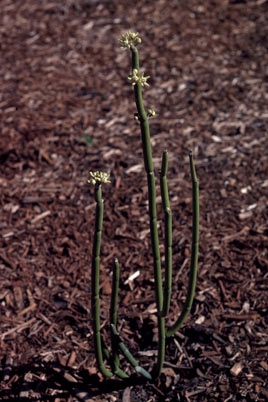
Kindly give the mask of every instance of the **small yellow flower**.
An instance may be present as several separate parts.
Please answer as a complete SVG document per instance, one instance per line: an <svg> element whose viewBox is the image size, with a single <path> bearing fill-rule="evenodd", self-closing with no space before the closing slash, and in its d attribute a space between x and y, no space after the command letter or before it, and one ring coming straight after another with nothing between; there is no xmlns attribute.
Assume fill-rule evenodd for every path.
<svg viewBox="0 0 268 402"><path fill-rule="evenodd" d="M155 111L156 110L150 109L148 109L147 112L147 117L157 117L158 116Z"/></svg>
<svg viewBox="0 0 268 402"><path fill-rule="evenodd" d="M111 174L99 171L95 171L95 172L90 171L89 173L91 177L90 178L88 181L89 184L93 184L94 185L104 183L110 183L109 179L110 175Z"/></svg>
<svg viewBox="0 0 268 402"><path fill-rule="evenodd" d="M126 34L122 34L120 39L119 40L122 48L131 48L131 46L135 46L141 43L141 39L138 35L138 33L128 32L124 33Z"/></svg>
<svg viewBox="0 0 268 402"><path fill-rule="evenodd" d="M128 78L128 80L130 80L133 86L139 83L142 85L140 86L149 86L149 83L148 85L147 80L151 77L149 76L144 77L144 73L140 73L137 69L134 69L132 75L131 74Z"/></svg>

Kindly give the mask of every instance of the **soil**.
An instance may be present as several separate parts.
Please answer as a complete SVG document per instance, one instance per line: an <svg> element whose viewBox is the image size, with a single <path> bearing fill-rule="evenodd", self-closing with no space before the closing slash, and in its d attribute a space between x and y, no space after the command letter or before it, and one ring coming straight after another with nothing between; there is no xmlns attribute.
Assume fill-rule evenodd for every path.
<svg viewBox="0 0 268 402"><path fill-rule="evenodd" d="M58 1L2 0L0 22L1 85L0 104L1 121L0 152L1 217L0 226L0 400L9 401L267 401L268 347L267 323L268 249L268 157L267 68L268 2L264 0L186 0L125 1L70 0ZM130 53L119 46L118 37L127 30L141 33L142 43L139 47L142 70L150 77L150 87L144 90L145 105L156 109L158 117L151 120L151 139L156 172L160 170L162 151L169 150L168 184L173 218L173 281L171 310L166 323L170 326L181 310L186 294L191 244L191 185L188 158L188 151L193 149L200 186L200 246L198 284L191 315L178 333L168 341L164 368L160 378L153 383L147 383L138 377L127 381L104 379L96 368L90 311L90 271L95 209L93 190L87 183L90 169L111 172L111 184L103 187L104 209L104 224L101 254L101 322L104 339L109 343L109 304L111 293L111 271L113 259L117 255L121 266L119 305L120 335L142 366L150 370L155 362L157 346L156 309L148 217L147 183L144 171L139 126L133 118L135 107L132 88L127 79L130 69ZM163 255L163 222L158 175L157 180L161 251ZM122 358L122 367L130 374L133 370Z"/></svg>

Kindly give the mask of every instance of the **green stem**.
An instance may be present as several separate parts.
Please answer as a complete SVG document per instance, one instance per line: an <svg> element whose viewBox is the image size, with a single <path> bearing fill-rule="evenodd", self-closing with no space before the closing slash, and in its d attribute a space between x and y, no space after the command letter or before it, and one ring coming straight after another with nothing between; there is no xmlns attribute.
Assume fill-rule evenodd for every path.
<svg viewBox="0 0 268 402"><path fill-rule="evenodd" d="M162 286L161 263L159 246L157 222L156 211L156 191L154 170L150 139L150 135L149 122L144 108L142 96L142 87L140 83L134 84L134 95L140 123L142 144L144 160L144 164L147 175L149 205L150 227L152 249L153 253L154 265L155 290L158 315L159 343L158 341L158 357L156 367L154 371L155 377L159 376L163 366L165 351L165 328L164 319L161 315L163 306L163 291ZM137 69L139 72L139 55L136 46L131 46L132 58L132 69Z"/></svg>
<svg viewBox="0 0 268 402"><path fill-rule="evenodd" d="M116 339L114 335L114 331L112 329L112 324L117 329L117 314L118 298L119 284L120 274L119 263L117 258L115 258L114 261L113 271L112 290L110 310L110 318L111 332L112 348L113 368L114 374L121 378L129 378L129 376L122 371L119 367L119 355L117 351L118 347Z"/></svg>
<svg viewBox="0 0 268 402"><path fill-rule="evenodd" d="M137 361L126 346L120 337L114 325L112 323L111 325L111 329L112 327L113 334L117 341L119 347L122 353L129 362L135 369L136 372L142 375L147 379L151 380L153 378L152 377L145 369L140 366L139 365Z"/></svg>
<svg viewBox="0 0 268 402"><path fill-rule="evenodd" d="M161 191L161 195L163 208L165 215L165 274L164 297L164 301L162 315L164 318L168 314L170 306L171 295L172 279L172 214L170 209L170 205L168 192L167 179L168 158L168 154L165 150L162 157L162 164L160 180Z"/></svg>
<svg viewBox="0 0 268 402"><path fill-rule="evenodd" d="M103 354L105 358L109 363L111 366L115 366L114 365L113 355L112 357L104 342L102 338L101 337L102 344L102 348ZM112 373L114 374L120 378L123 379L129 378L129 376L123 372L124 371L119 368L118 368ZM118 349L118 347L115 348Z"/></svg>
<svg viewBox="0 0 268 402"><path fill-rule="evenodd" d="M197 278L198 262L199 233L199 185L196 174L192 153L189 154L190 159L190 163L192 183L192 202L193 208L192 231L192 247L189 280L187 294L185 304L181 313L175 324L170 327L167 331L166 336L169 337L175 334L175 332L179 330L190 312L194 298L195 291Z"/></svg>
<svg viewBox="0 0 268 402"><path fill-rule="evenodd" d="M92 256L92 290L91 305L93 320L93 327L95 348L96 352L96 356L97 364L100 370L105 377L112 377L113 373L104 366L102 347L102 342L100 330L100 304L99 287L100 265L100 252L102 231L103 217L103 205L101 185L97 184L95 188L96 213L94 238Z"/></svg>

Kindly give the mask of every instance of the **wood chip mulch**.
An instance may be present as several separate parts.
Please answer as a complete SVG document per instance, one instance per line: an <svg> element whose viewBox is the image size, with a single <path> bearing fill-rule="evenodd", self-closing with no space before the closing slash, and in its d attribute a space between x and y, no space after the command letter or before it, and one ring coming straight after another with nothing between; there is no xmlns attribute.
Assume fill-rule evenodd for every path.
<svg viewBox="0 0 268 402"><path fill-rule="evenodd" d="M267 72L268 2L264 0L181 0L131 1L115 0L38 0L2 0L0 18L0 122L0 187L0 400L13 401L268 401L268 335L267 331L268 249L268 151ZM102 170L111 172L112 184L104 187L105 211L102 248L101 311L104 337L109 344L108 324L112 261L115 255L120 259L121 271L119 313L120 334L136 358L148 369L153 365L157 348L156 311L148 219L147 185L144 173L139 128L133 117L135 110L132 88L127 79L130 69L130 55L117 43L121 33L129 30L139 32L143 40L140 51L142 69L150 76L150 87L143 92L146 107L154 107L159 116L151 122L152 146L156 171L160 169L162 151L169 150L168 182L173 216L174 260L172 304L169 323L178 315L186 295L191 242L191 186L187 152L193 149L200 183L201 215L199 273L196 296L191 315L179 333L168 341L165 365L161 377L154 384L103 379L96 369L90 312L90 269L95 207L92 190L87 186L88 170ZM163 253L163 215L158 191L160 239Z"/></svg>

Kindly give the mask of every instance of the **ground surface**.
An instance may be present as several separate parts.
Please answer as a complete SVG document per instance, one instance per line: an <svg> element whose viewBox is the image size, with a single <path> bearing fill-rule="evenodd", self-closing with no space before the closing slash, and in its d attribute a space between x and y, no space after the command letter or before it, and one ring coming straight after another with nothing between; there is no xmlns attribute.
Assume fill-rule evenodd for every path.
<svg viewBox="0 0 268 402"><path fill-rule="evenodd" d="M267 65L268 5L266 1L212 0L99 1L89 0L36 1L2 0L0 22L1 48L1 95L0 177L1 193L0 250L0 358L1 400L44 401L86 400L99 401L264 401L268 400L267 377L268 372L267 297L268 273L268 215L267 92L268 76ZM160 168L162 150L169 150L169 190L173 214L174 264L172 307L169 322L177 316L185 299L191 240L191 189L187 151L194 150L200 185L201 202L200 255L198 286L191 316L175 338L168 341L165 367L159 381L153 384L124 384L114 381L105 382L96 371L90 317L90 266L95 207L92 190L86 184L89 170L102 169L111 173L112 184L104 188L105 212L102 248L102 320L104 337L108 339L108 316L112 259L117 254L121 264L119 317L122 336L132 352L147 369L155 359L157 339L152 267L147 209L147 189L141 149L139 127L132 117L135 110L131 85L126 81L130 68L130 54L118 46L118 37L126 30L138 31L144 40L140 48L141 66L151 78L143 98L147 107L154 107L159 115L151 124L152 144L156 171ZM163 218L159 201L160 238L162 239ZM138 272L136 279L126 282L131 274Z"/></svg>

